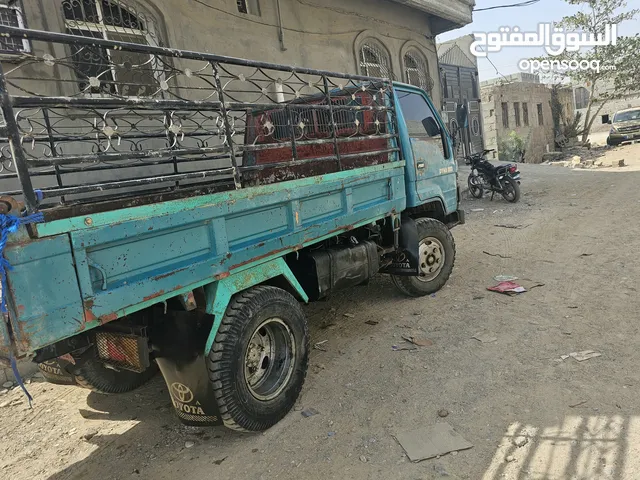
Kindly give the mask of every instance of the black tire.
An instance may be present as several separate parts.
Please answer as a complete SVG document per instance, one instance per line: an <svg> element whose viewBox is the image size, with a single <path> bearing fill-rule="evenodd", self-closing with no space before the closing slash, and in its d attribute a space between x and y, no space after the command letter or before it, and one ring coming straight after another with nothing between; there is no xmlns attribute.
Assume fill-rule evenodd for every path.
<svg viewBox="0 0 640 480"><path fill-rule="evenodd" d="M509 176L505 176L502 180L503 186L503 191L502 195L505 200L510 203L517 203L520 198L520 187L516 181Z"/></svg>
<svg viewBox="0 0 640 480"><path fill-rule="evenodd" d="M49 360L38 364L38 367L44 378L44 379L50 383L60 385L76 385L75 377L68 371L68 367L73 365L69 361L59 358Z"/></svg>
<svg viewBox="0 0 640 480"><path fill-rule="evenodd" d="M417 276L400 276L392 275L392 280L395 286L403 293L408 296L414 297L418 297L434 293L441 289L446 283L450 276L454 266L455 260L455 242L449 229L441 222L435 219L427 218L421 218L416 221L419 243L429 238L434 238L439 242L444 254L444 259L441 267L435 278L427 281L421 279Z"/></svg>
<svg viewBox="0 0 640 480"><path fill-rule="evenodd" d="M98 359L95 347L91 347L86 354L91 356L78 367L73 367L71 370L78 385L98 393L107 394L116 394L129 392L141 386L150 380L158 371L158 366L153 360L149 367L143 372L139 373L123 369L115 369L107 367Z"/></svg>
<svg viewBox="0 0 640 480"><path fill-rule="evenodd" d="M468 178L468 185L469 191L472 197L479 199L483 197L484 192L484 188L482 184L482 178L479 176L471 173Z"/></svg>
<svg viewBox="0 0 640 480"><path fill-rule="evenodd" d="M294 405L300 393L306 376L308 365L309 337L305 316L299 304L293 296L284 290L270 286L257 286L234 295L223 318L208 359L209 376L225 426L238 431L263 431L274 425L286 415ZM259 349L252 341L258 335L264 338L271 334L264 328L278 330L282 341L291 343L274 349L276 361L264 355L254 363L252 355ZM252 380L248 375L260 375L264 369L264 384L249 385ZM267 349L263 343L262 353ZM271 389L266 388L273 382ZM260 392L256 391L260 388L265 388Z"/></svg>

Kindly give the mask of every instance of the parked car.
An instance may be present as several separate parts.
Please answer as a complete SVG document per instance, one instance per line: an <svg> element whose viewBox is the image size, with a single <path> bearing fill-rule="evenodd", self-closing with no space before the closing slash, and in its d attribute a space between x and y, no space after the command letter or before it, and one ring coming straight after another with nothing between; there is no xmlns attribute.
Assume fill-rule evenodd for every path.
<svg viewBox="0 0 640 480"><path fill-rule="evenodd" d="M635 107L622 110L616 112L612 120L609 121L611 127L607 141L607 145L614 146L627 142L638 140L640 140L640 107Z"/></svg>

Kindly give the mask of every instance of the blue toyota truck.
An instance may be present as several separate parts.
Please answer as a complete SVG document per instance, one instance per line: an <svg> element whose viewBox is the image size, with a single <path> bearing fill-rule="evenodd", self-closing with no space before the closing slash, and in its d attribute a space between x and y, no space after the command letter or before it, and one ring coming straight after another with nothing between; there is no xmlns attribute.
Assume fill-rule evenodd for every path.
<svg viewBox="0 0 640 480"><path fill-rule="evenodd" d="M454 266L455 244L449 228L465 221L458 205L457 169L450 136L425 90L384 79L308 69L118 41L0 26L1 35L31 41L34 54L0 70L1 107L4 119L0 149L0 236L3 319L0 323L0 362L10 366L23 357L35 361L50 382L73 384L105 393L127 392L143 384L160 369L180 421L193 425L223 425L241 431L262 431L285 417L301 391L308 367L309 335L302 303L325 298L337 290L362 284L378 273L390 275L400 292L416 298L438 291L447 281Z"/></svg>

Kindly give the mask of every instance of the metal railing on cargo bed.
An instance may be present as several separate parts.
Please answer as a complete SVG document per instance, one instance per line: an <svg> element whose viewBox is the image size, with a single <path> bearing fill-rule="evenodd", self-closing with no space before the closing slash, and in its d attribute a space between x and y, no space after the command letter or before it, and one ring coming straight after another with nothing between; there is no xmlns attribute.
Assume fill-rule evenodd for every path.
<svg viewBox="0 0 640 480"><path fill-rule="evenodd" d="M4 63L0 72L1 105L4 118L3 140L0 146L0 195L24 202L28 211L43 210L47 219L52 219L294 179L391 161L399 159L392 87L390 80L266 63L197 52L83 36L0 26L0 37L25 39L32 44L32 53L23 55L17 63Z"/></svg>

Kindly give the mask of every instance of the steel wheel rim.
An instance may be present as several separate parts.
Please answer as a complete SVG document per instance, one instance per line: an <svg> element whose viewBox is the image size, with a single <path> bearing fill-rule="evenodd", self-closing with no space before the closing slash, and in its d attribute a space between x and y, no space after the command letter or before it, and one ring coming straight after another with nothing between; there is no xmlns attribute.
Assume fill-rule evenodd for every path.
<svg viewBox="0 0 640 480"><path fill-rule="evenodd" d="M420 275L417 277L420 281L427 282L431 281L437 277L442 270L445 262L445 252L443 244L436 237L426 237L420 242L419 247Z"/></svg>
<svg viewBox="0 0 640 480"><path fill-rule="evenodd" d="M254 330L246 350L244 358L244 374L247 387L252 395L258 400L267 401L277 397L287 385L293 372L296 349L295 339L289 327L279 318L274 317L264 321Z"/></svg>

